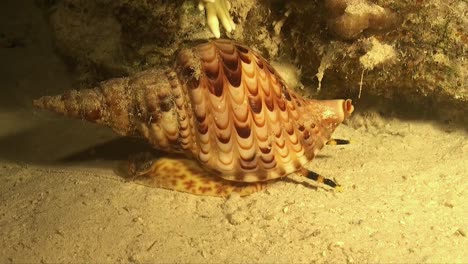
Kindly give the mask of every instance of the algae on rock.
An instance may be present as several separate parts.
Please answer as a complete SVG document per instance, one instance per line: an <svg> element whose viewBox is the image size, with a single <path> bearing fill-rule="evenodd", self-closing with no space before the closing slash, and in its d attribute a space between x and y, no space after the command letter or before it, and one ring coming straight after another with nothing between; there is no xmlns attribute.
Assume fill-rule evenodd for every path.
<svg viewBox="0 0 468 264"><path fill-rule="evenodd" d="M297 0L293 1L273 0L231 0L231 14L237 28L231 33L221 32L222 36L237 40L258 50L271 60L280 60L295 64L301 71L301 82L310 87L308 91L317 97L351 97L358 101L368 98L384 98L394 102L406 102L413 106L415 111L423 110L448 120L461 117L468 111L467 54L468 35L467 2L462 0L397 1L393 0L329 0L323 1ZM151 1L108 0L35 0L47 10L57 49L76 66L79 82L86 85L107 78L125 75L146 68L172 63L174 53L190 43L214 37L205 23L205 14L199 11L196 0Z"/></svg>

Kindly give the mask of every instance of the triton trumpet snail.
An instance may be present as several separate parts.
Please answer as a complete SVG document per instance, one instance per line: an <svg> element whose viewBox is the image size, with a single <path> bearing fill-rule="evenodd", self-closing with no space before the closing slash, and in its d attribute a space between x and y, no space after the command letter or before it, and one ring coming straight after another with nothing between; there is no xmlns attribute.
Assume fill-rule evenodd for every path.
<svg viewBox="0 0 468 264"><path fill-rule="evenodd" d="M164 158L148 163L144 166L132 166L134 175L147 178L150 185L198 194L225 196L234 191L244 195L260 189L273 180L284 177L294 172L299 172L310 178L316 178L317 174L307 171L304 167L330 139L335 128L354 111L351 100L313 100L305 99L289 88L277 72L261 55L245 46L230 40L214 40L179 52L173 67L146 70L129 77L112 79L101 83L93 89L73 90L57 96L45 96L34 101L34 106L71 117L84 119L111 127L120 135L143 137L156 149L171 153L182 153L186 158L174 159ZM334 181L326 180L326 184L334 186Z"/></svg>

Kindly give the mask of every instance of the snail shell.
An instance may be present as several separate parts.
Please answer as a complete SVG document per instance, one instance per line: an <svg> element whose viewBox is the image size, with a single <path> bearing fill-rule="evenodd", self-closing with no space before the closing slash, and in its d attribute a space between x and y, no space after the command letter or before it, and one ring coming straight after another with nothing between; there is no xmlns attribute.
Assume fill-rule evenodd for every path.
<svg viewBox="0 0 468 264"><path fill-rule="evenodd" d="M77 91L73 90L58 96L46 96L34 101L35 106L69 116L107 125L121 135L145 137L155 148L170 152L183 153L196 160L205 168L228 180L244 182L258 182L285 176L302 168L311 160L330 138L333 131L354 110L350 100L307 100L289 88L272 66L256 52L238 43L228 40L214 40L179 52L174 67L165 69L150 69L126 78L111 79L100 84L96 88Z"/></svg>

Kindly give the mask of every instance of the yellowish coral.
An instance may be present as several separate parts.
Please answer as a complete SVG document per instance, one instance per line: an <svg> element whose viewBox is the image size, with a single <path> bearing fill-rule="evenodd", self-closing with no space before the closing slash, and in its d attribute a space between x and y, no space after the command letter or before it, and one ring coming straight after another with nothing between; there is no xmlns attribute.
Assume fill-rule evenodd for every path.
<svg viewBox="0 0 468 264"><path fill-rule="evenodd" d="M208 26L213 34L214 34L216 38L220 38L219 20L226 31L230 33L231 31L235 29L235 25L229 13L230 7L230 3L226 0L201 0L199 3L199 8L201 11L206 10L206 17Z"/></svg>
<svg viewBox="0 0 468 264"><path fill-rule="evenodd" d="M398 24L399 19L395 12L391 10L369 2L366 0L326 0L325 5L331 17L328 20L328 26L334 34L343 39L351 40L359 38L364 30L384 31L393 28Z"/></svg>
<svg viewBox="0 0 468 264"><path fill-rule="evenodd" d="M390 45L386 44L382 44L377 38L372 37L367 40L369 47L368 51L364 55L359 58L360 63L361 63L365 70L371 70L375 67L384 63L394 61L397 57L395 49Z"/></svg>

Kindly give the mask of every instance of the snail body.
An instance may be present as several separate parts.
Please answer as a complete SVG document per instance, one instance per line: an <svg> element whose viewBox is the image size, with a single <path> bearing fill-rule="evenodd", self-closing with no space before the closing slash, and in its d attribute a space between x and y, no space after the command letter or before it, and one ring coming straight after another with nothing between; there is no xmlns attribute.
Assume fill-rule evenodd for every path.
<svg viewBox="0 0 468 264"><path fill-rule="evenodd" d="M354 110L350 100L309 100L300 96L288 86L271 65L256 52L241 44L228 40L214 40L179 52L173 67L147 70L130 77L112 79L101 83L93 89L75 90L56 96L45 96L34 101L34 106L73 117L109 126L121 135L143 137L155 148L168 152L185 154L188 158L195 159L204 169L221 178L237 182L260 182L280 178L304 168L331 137L334 129Z"/></svg>

